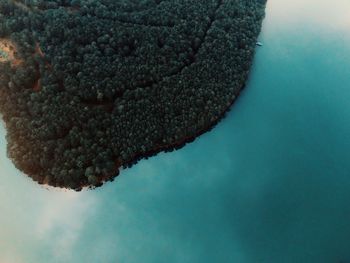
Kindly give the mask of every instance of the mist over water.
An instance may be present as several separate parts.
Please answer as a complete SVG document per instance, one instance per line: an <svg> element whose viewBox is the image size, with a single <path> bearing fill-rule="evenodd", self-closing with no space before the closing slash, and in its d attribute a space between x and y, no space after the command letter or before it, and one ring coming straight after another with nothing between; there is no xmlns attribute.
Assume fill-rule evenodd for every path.
<svg viewBox="0 0 350 263"><path fill-rule="evenodd" d="M350 261L350 176L350 88L350 2L346 0L327 1L323 0L269 0L260 40L265 46L258 48L248 85L228 115L215 129L178 151L157 156L140 162L130 169L124 170L115 181L93 191L74 192L39 186L16 170L6 156L5 130L1 124L0 136L0 263L11 263L101 262L152 263L234 262L245 263L337 263L344 259Z"/></svg>

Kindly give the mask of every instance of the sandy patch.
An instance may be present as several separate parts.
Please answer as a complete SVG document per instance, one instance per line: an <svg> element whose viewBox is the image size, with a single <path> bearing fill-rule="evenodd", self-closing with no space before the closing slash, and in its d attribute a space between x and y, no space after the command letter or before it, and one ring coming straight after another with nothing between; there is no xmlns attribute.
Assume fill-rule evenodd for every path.
<svg viewBox="0 0 350 263"><path fill-rule="evenodd" d="M23 61L17 58L16 59L17 48L16 46L11 40L7 39L0 39L0 63L11 62L11 63L13 66L17 66L21 64L22 62Z"/></svg>

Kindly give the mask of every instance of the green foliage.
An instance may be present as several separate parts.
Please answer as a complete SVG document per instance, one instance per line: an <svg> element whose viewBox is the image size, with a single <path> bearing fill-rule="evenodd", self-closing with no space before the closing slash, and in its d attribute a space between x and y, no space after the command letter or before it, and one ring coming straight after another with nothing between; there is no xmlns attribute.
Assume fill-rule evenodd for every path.
<svg viewBox="0 0 350 263"><path fill-rule="evenodd" d="M129 166L140 158L165 150L178 148L214 125L225 113L244 85L252 60L256 41L264 14L265 0L176 0L172 1L152 0L133 1L127 0L37 0L23 1L21 6L18 2L0 1L0 36L10 38L18 46L18 56L25 62L16 68L7 63L0 65L0 70L5 73L0 77L0 109L8 129L8 153L18 167L40 183L45 182L55 186L79 189L84 185L98 186L104 181L112 179L121 165ZM34 89L34 85L39 85L41 89Z"/></svg>

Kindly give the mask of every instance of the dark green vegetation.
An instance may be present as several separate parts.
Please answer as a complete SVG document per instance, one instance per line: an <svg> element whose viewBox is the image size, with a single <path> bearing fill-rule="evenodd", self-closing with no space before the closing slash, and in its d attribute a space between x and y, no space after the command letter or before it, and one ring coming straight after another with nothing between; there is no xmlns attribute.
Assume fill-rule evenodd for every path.
<svg viewBox="0 0 350 263"><path fill-rule="evenodd" d="M1 63L0 90L0 109L8 131L8 154L18 168L40 183L45 183L55 186L72 188L78 190L87 185L98 186L117 175L119 167L132 165L140 158L182 146L210 128L222 117L239 93L245 82L251 65L256 41L264 14L265 0L96 0L92 1L78 0L34 0L18 1L0 0L0 39L8 39L16 45L16 57L23 62L15 66L12 62Z"/></svg>

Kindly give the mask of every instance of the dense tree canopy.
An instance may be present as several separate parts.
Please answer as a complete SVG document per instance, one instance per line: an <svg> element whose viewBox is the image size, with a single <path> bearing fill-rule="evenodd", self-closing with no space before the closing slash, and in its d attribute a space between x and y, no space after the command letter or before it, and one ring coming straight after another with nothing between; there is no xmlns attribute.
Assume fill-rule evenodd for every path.
<svg viewBox="0 0 350 263"><path fill-rule="evenodd" d="M21 63L7 61L0 63L0 111L7 126L8 154L18 168L40 183L79 190L83 186L99 186L102 182L114 179L120 166L129 166L141 158L161 151L180 147L214 125L228 109L243 87L251 65L256 41L264 14L265 0L51 0L0 0L0 41L11 41L15 47L15 56Z"/></svg>

